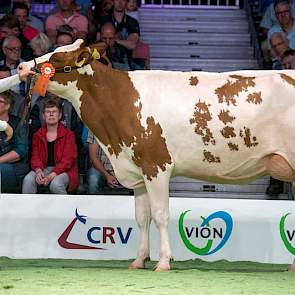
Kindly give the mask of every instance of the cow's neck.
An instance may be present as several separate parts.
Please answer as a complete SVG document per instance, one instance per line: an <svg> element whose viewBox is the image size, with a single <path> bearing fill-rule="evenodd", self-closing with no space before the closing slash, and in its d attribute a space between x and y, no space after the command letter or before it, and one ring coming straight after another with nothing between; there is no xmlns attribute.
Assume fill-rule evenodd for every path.
<svg viewBox="0 0 295 295"><path fill-rule="evenodd" d="M78 91L83 91L80 100L81 104L80 111L81 117L90 129L105 146L108 146L110 154L119 154L121 150L122 146L131 146L137 133L143 132L140 120L141 104L139 100L139 93L135 88L127 72L124 72L111 69L97 62L93 62L91 66L93 70L93 75L80 74L78 78L77 86Z"/></svg>

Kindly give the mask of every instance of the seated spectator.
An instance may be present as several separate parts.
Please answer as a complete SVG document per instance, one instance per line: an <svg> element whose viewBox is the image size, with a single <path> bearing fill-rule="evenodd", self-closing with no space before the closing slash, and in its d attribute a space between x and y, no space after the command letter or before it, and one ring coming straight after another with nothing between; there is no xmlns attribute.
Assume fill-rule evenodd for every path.
<svg viewBox="0 0 295 295"><path fill-rule="evenodd" d="M16 37L21 41L22 45L22 56L21 54L22 59L26 60L31 60L32 58L32 51L29 45L29 41L23 34L21 30L20 24L18 20L15 16L9 15L4 15L0 21L0 31L2 38L0 41L0 60L4 59L2 48L2 44L5 38L11 36Z"/></svg>
<svg viewBox="0 0 295 295"><path fill-rule="evenodd" d="M92 165L89 169L87 173L88 194L96 194L102 191L103 188L107 185L112 188L115 188L119 186L117 179L115 178L113 169L109 160L103 151L100 147L95 139L93 134L89 130L88 135L88 140L87 138L89 153L89 158Z"/></svg>
<svg viewBox="0 0 295 295"><path fill-rule="evenodd" d="M64 32L59 32L56 37L55 48L63 46L72 44L74 41L73 42L73 37L70 33Z"/></svg>
<svg viewBox="0 0 295 295"><path fill-rule="evenodd" d="M138 10L137 0L127 0L127 3L125 13L130 16L137 20L138 21L139 21L139 17Z"/></svg>
<svg viewBox="0 0 295 295"><path fill-rule="evenodd" d="M48 16L46 23L46 31L48 36L53 43L55 41L57 33L59 27L66 24L74 29L75 37L78 38L86 39L88 31L88 21L86 17L73 10L73 0L57 0L58 8L59 6L59 11L52 15Z"/></svg>
<svg viewBox="0 0 295 295"><path fill-rule="evenodd" d="M37 193L37 186L48 186L51 193L62 194L67 194L67 190L72 191L78 187L79 181L77 159L77 150L74 133L65 127L63 125L60 121L62 115L61 108L61 104L59 100L50 98L44 104L43 116L44 116L45 125L33 134L33 139L31 165L32 171L24 177L22 193Z"/></svg>
<svg viewBox="0 0 295 295"><path fill-rule="evenodd" d="M273 59L273 62L272 69L277 70L282 69L281 61L281 57L286 50L289 49L289 41L286 36L283 32L277 32L272 35L270 39L271 51L271 55Z"/></svg>
<svg viewBox="0 0 295 295"><path fill-rule="evenodd" d="M96 35L96 33L101 31L102 17L107 15L112 12L113 6L113 0L92 0L92 4L89 8L88 10L89 28L89 38L91 41L95 39ZM98 41L99 39L101 37L98 37Z"/></svg>
<svg viewBox="0 0 295 295"><path fill-rule="evenodd" d="M43 33L39 33L36 37L31 40L30 45L33 51L34 58L35 57L39 57L49 52L52 46L50 41L48 37Z"/></svg>
<svg viewBox="0 0 295 295"><path fill-rule="evenodd" d="M17 37L12 36L5 38L2 45L2 49L4 54L4 59L0 61L0 67L4 67L7 72L8 67L10 70L10 75L13 75L17 73L17 69L18 65L22 62L21 55L22 45L20 41ZM24 96L25 86L23 82L11 88L12 90L20 95Z"/></svg>
<svg viewBox="0 0 295 295"><path fill-rule="evenodd" d="M34 28L40 32L44 32L44 24L42 18L35 14L33 14L31 13L32 3L34 1L30 0L13 0L13 4L16 3L24 3L28 7L29 11L28 19L27 22L30 26Z"/></svg>
<svg viewBox="0 0 295 295"><path fill-rule="evenodd" d="M260 26L264 31L265 34L267 34L269 29L275 25L279 25L279 24L274 7L276 5L281 2L286 2L286 0L276 0L267 7L263 15L262 22L261 20ZM292 1L288 1L291 6L292 15L294 18L295 14L295 2Z"/></svg>
<svg viewBox="0 0 295 295"><path fill-rule="evenodd" d="M281 62L283 70L284 69L291 69L292 67L292 63L294 63L295 59L295 50L291 49L287 49L283 54L281 57Z"/></svg>
<svg viewBox="0 0 295 295"><path fill-rule="evenodd" d="M60 26L57 32L56 40L55 41L55 46L56 48L62 46L68 45L73 43L75 39L74 32L74 30L68 25L64 25Z"/></svg>
<svg viewBox="0 0 295 295"><path fill-rule="evenodd" d="M0 162L1 184L1 192L10 193L15 192L16 188L21 185L23 177L25 176L28 171L27 158L27 150L28 146L25 126L21 123L19 118L11 114L9 114L9 110L13 103L13 97L9 90L4 92L0 93L0 120L6 121L13 129L13 135L10 140L6 140L7 137L4 131L0 131Z"/></svg>
<svg viewBox="0 0 295 295"><path fill-rule="evenodd" d="M290 4L288 0L287 0L279 2L277 4L276 2L274 7L276 15L278 21L278 25L273 25L268 32L268 39L270 40L271 36L276 32L284 32L286 35L289 41L289 47L293 49L295 49L295 24L294 19L292 15L291 8Z"/></svg>
<svg viewBox="0 0 295 295"><path fill-rule="evenodd" d="M24 96L20 95L18 90L20 89L20 85L17 85L13 87L10 87L10 93L13 100L13 106L12 104L9 110L9 113L20 118L22 114L24 105ZM0 68L0 79L6 78L11 76L10 68L3 66L1 67ZM21 86L24 87L24 85Z"/></svg>
<svg viewBox="0 0 295 295"><path fill-rule="evenodd" d="M102 25L108 22L113 23L117 33L116 43L117 43L125 47L131 54L131 50L135 49L139 39L140 33L139 24L137 20L124 13L127 5L127 0L114 0L114 8L112 13L106 16L102 17Z"/></svg>
<svg viewBox="0 0 295 295"><path fill-rule="evenodd" d="M28 22L29 8L23 3L15 3L12 9L12 15L13 15L18 19L20 24L21 30L26 39L30 41L34 38L39 34L39 31L33 27L28 24Z"/></svg>
<svg viewBox="0 0 295 295"><path fill-rule="evenodd" d="M123 46L116 42L116 30L112 23L107 23L102 26L100 35L101 37L101 41L107 44L107 56L110 60L113 68L126 71L130 70L130 55L128 55L128 53L127 49Z"/></svg>

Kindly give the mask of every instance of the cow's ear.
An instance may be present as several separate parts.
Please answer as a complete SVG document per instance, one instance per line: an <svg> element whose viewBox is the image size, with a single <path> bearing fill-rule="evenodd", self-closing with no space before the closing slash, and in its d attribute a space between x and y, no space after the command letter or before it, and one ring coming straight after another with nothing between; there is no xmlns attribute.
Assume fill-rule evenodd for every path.
<svg viewBox="0 0 295 295"><path fill-rule="evenodd" d="M91 53L87 50L83 50L78 56L75 62L75 64L77 67L81 67L88 63L90 59L91 55Z"/></svg>
<svg viewBox="0 0 295 295"><path fill-rule="evenodd" d="M94 59L98 59L105 53L107 45L106 47L106 44L104 42L100 42L89 46L90 51ZM97 52L98 54L99 52L99 58L97 58L98 56Z"/></svg>

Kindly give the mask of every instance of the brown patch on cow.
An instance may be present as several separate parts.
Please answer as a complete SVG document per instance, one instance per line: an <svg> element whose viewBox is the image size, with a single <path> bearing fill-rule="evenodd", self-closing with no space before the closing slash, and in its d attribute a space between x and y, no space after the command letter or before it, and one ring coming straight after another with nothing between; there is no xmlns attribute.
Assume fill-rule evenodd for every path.
<svg viewBox="0 0 295 295"><path fill-rule="evenodd" d="M169 153L166 153L167 149L165 140L162 136L162 129L158 123L156 124L153 117L148 117L146 121L147 121L147 127L144 132L139 139L136 140L133 147L134 152L133 161L138 167L142 167L143 174L147 176L148 180L152 180L152 177L156 177L158 172L158 166L162 171L166 171L165 165L167 163L171 164L171 159ZM156 163L154 162L154 158L162 160Z"/></svg>
<svg viewBox="0 0 295 295"><path fill-rule="evenodd" d="M227 127L225 127L220 131L222 135L226 138L229 138L236 137L236 134L233 127L225 126Z"/></svg>
<svg viewBox="0 0 295 295"><path fill-rule="evenodd" d="M229 142L228 145L231 151L238 151L239 149L238 145L233 143Z"/></svg>
<svg viewBox="0 0 295 295"><path fill-rule="evenodd" d="M232 123L235 119L235 117L230 115L229 112L229 110L221 110L218 116L219 120L221 121L226 125L228 123Z"/></svg>
<svg viewBox="0 0 295 295"><path fill-rule="evenodd" d="M190 79L190 85L192 86L196 86L198 83L199 82L197 76L194 76L190 77L189 81Z"/></svg>
<svg viewBox="0 0 295 295"><path fill-rule="evenodd" d="M194 111L193 118L190 119L190 124L195 124L195 133L199 135L202 139L204 144L207 145L210 143L214 145L216 144L214 137L212 132L208 126L208 122L212 120L212 117L209 110L210 104L205 104L207 103L199 101L200 102L196 103Z"/></svg>
<svg viewBox="0 0 295 295"><path fill-rule="evenodd" d="M245 145L249 148L252 147L256 146L260 143L257 142L257 138L254 136L252 137L250 128L244 127L244 131L242 130L240 130L240 138L241 136L244 140Z"/></svg>
<svg viewBox="0 0 295 295"><path fill-rule="evenodd" d="M118 157L124 147L128 147L133 150L133 154L132 158L135 164L142 169L144 175L150 180L158 175L160 170L165 171L167 164L171 164L172 160L168 151L165 138L163 137L161 125L155 122L151 116L146 119L147 127L142 126L140 119L142 118L141 112L142 106L139 93L135 88L127 72L124 72L111 69L97 62L94 61L90 64L94 72L93 77L86 74L80 74L76 71L72 71L70 75L62 73L56 74L53 78L60 83L71 80L77 82L77 88L83 92L80 98L81 104L81 117L83 121L102 143L107 147L110 154Z"/></svg>
<svg viewBox="0 0 295 295"><path fill-rule="evenodd" d="M280 74L281 78L287 82L288 83L295 87L295 79L294 79L291 77L285 74Z"/></svg>
<svg viewBox="0 0 295 295"><path fill-rule="evenodd" d="M239 95L239 93L243 92L244 91L248 91L248 87L252 87L256 86L254 81L255 77L247 77L239 75L230 75L231 79L232 78L237 80L233 82L228 80L227 83L220 87L215 90L215 93L218 97L219 104L225 102L228 106L231 104L235 106L236 106L236 99L235 97Z"/></svg>
<svg viewBox="0 0 295 295"><path fill-rule="evenodd" d="M204 156L203 161L206 161L210 163L220 163L221 161L220 162L220 157L218 156L214 156L210 151L204 150L203 150L203 154Z"/></svg>
<svg viewBox="0 0 295 295"><path fill-rule="evenodd" d="M253 92L255 93L248 94L246 101L250 103L259 104L263 103L262 102L261 92Z"/></svg>

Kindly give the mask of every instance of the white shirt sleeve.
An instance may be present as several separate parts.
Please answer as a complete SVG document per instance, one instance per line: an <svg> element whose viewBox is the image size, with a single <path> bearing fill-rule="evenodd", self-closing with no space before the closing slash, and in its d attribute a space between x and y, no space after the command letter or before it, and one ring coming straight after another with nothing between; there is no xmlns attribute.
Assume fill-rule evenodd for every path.
<svg viewBox="0 0 295 295"><path fill-rule="evenodd" d="M20 83L19 75L18 74L6 78L0 79L0 93L10 89L12 87Z"/></svg>

